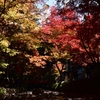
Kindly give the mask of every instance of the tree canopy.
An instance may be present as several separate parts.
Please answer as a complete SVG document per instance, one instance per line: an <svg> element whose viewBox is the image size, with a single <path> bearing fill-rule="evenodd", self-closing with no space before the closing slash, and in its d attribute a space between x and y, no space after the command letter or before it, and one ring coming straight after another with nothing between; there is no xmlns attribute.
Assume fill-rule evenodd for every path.
<svg viewBox="0 0 100 100"><path fill-rule="evenodd" d="M39 11L35 4L36 1L37 3L37 0L35 1L29 0L25 1L21 0L1 0L0 3L0 56L1 58L0 65L4 67L4 66L6 67L12 61L9 61L11 57L12 57L18 54L22 54L27 53L28 50L36 48L36 46L39 41L36 37L37 35L38 30L39 32L39 27L36 21L36 17L37 19L39 15L34 14Z"/></svg>
<svg viewBox="0 0 100 100"><path fill-rule="evenodd" d="M95 65L99 63L100 63L100 10L99 12L100 5L99 0L68 0L68 2L64 2L67 0L57 0L57 5L50 8L49 7L45 2L44 3L43 9L39 9L36 5L36 3L38 3L45 1L43 0L1 0L0 3L0 58L1 56L0 63L0 67L1 69L5 69L7 75L15 68L20 73L22 73L18 75L25 75L29 73L33 74L32 72L34 72L34 76L35 76L36 72L40 77L40 73L38 74L38 71L42 73L43 74L40 69L45 69L43 70L47 72L44 76L48 75L49 71L47 71L48 67L57 67L60 73L60 76L63 71L62 69L65 68L65 65L69 60L77 65L86 66L89 64L93 64ZM42 16L41 12L45 10L46 9L50 9L50 14L47 18L43 18L43 20L40 25L39 23L39 19ZM58 68L60 67L58 66L63 67L63 68ZM49 69L51 72L53 71Z"/></svg>
<svg viewBox="0 0 100 100"><path fill-rule="evenodd" d="M99 6L98 3L96 1L86 0L88 1L83 0L79 2L77 1L75 1L72 0L69 5L67 5L61 8L57 7L58 8L54 7L51 10L51 16L45 21L47 22L43 22L43 27L42 27L44 34L46 34L43 38L44 41L47 41L53 44L55 47L56 53L57 51L57 49L63 52L61 55L61 53L60 54L60 58L62 54L63 54L64 54L64 49L67 55L69 55L73 62L76 62L82 65L86 65L89 63L99 63L100 59L99 54L99 52L98 52L100 48L99 49L100 37L100 20L99 22L100 16ZM75 2L78 4L76 6ZM59 2L60 4L60 1Z"/></svg>

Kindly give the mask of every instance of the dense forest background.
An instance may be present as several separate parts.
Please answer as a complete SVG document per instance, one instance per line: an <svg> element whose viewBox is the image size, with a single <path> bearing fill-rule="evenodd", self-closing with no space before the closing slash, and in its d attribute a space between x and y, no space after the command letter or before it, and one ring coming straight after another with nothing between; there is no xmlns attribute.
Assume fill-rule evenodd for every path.
<svg viewBox="0 0 100 100"><path fill-rule="evenodd" d="M48 89L60 89L65 87L71 90L67 86L68 83L70 83L72 88L73 82L79 83L80 81L84 83L82 79L86 79L87 84L93 83L99 91L100 87L98 87L100 76L100 38L100 0L69 0L68 2L65 0L56 0L56 5L51 7L46 4L47 0L0 0L0 86L13 88L17 87L32 88L40 87ZM49 9L50 13L47 17L43 19L42 15L43 11ZM42 8L40 9L35 5L42 4ZM95 81L97 84L96 86ZM45 15L46 17L46 12Z"/></svg>

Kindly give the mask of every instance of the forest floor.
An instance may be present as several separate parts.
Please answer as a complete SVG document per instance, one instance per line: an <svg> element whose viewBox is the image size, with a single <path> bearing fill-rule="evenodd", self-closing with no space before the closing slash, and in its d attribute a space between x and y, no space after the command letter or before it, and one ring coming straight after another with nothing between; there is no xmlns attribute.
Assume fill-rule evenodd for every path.
<svg viewBox="0 0 100 100"><path fill-rule="evenodd" d="M100 79L96 77L97 78L83 79L82 79L70 82L69 84L66 84L61 88L55 91L56 90L48 90L40 88L32 88L28 90L21 90L21 92L19 87L19 89L11 88L6 88L6 93L3 99L0 99L1 100L100 100Z"/></svg>
<svg viewBox="0 0 100 100"><path fill-rule="evenodd" d="M66 92L67 93L55 91L45 90L41 88L33 89L31 91L17 92L16 89L12 89L8 88L7 89L6 88L7 92L5 96L2 100L100 100L100 95L96 94L92 94L78 93L74 93L68 92L70 93Z"/></svg>

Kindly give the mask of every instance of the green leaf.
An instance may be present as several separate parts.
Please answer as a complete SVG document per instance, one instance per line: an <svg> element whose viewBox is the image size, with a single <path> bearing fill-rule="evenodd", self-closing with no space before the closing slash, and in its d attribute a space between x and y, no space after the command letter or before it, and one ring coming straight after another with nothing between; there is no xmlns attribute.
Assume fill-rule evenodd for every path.
<svg viewBox="0 0 100 100"><path fill-rule="evenodd" d="M13 48L9 54L11 56L16 56L14 55L21 53L19 52L14 49Z"/></svg>
<svg viewBox="0 0 100 100"><path fill-rule="evenodd" d="M1 62L0 65L0 67L4 68L8 68L6 67L10 64L3 62Z"/></svg>

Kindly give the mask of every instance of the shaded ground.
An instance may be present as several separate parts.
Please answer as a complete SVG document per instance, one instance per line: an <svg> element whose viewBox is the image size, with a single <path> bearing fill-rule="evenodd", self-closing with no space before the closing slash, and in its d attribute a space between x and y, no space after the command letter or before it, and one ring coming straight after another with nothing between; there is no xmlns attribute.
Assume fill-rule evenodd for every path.
<svg viewBox="0 0 100 100"><path fill-rule="evenodd" d="M100 94L100 79L94 78L90 78L88 79L82 79L70 82L69 83L64 85L63 87L58 90L60 91L67 92L76 93L80 93L85 94L83 93L88 94Z"/></svg>
<svg viewBox="0 0 100 100"><path fill-rule="evenodd" d="M98 77L94 78L86 79L82 79L70 82L70 83L63 85L63 87L58 89L57 91L53 91L47 90L40 88L34 88L30 90L25 91L24 89L24 91L20 91L20 89L16 89L6 88L7 92L5 96L2 100L100 100L100 78Z"/></svg>
<svg viewBox="0 0 100 100"><path fill-rule="evenodd" d="M19 92L14 89L7 89L7 92L3 100L100 100L100 96L95 94L89 94L75 93L66 93L54 91L44 90L40 88L36 89L34 89L30 91L23 92Z"/></svg>

